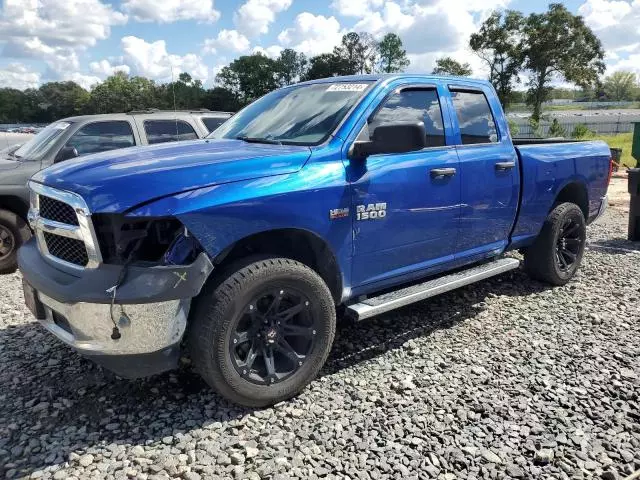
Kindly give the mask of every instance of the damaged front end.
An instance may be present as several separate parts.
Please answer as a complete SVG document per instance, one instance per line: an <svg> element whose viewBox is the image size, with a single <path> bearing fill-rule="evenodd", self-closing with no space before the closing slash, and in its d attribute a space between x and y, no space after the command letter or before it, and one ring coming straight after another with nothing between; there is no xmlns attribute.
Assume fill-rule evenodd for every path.
<svg viewBox="0 0 640 480"><path fill-rule="evenodd" d="M19 251L19 263L24 279L25 297L33 313L44 326L64 342L123 377L133 378L158 373L175 367L180 354L180 345L186 326L191 300L198 295L213 268L208 256L179 220L172 217L152 218L128 217L118 214L88 214L73 204L77 221L70 212L66 212L67 225L60 222L61 218L50 219L58 210L48 208L41 211L37 197L29 215L37 235ZM79 246L84 241L87 249L94 248L100 261L86 266L69 263L70 256L61 261L56 255L65 250L53 248L72 238ZM56 196L57 190L39 188L38 196L47 195L62 203L69 200L68 194ZM83 238L83 231L89 232L92 238ZM41 203L50 207L50 200Z"/></svg>

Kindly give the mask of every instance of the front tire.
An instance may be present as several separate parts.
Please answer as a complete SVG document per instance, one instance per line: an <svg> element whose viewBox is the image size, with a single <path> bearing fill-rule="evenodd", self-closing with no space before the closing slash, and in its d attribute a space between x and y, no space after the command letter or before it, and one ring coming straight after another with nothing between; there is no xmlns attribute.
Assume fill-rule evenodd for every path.
<svg viewBox="0 0 640 480"><path fill-rule="evenodd" d="M188 340L188 346L194 366L208 384L230 401L249 407L265 407L296 396L318 373L330 351L335 333L336 317L335 305L328 287L315 271L296 261L284 258L268 258L257 260L248 260L236 267L222 282L210 283L194 303Z"/></svg>
<svg viewBox="0 0 640 480"><path fill-rule="evenodd" d="M31 233L29 227L23 219L11 211L0 209L0 274L14 273L17 268L17 250L22 244L30 238Z"/></svg>
<svg viewBox="0 0 640 480"><path fill-rule="evenodd" d="M586 240L586 223L582 210L574 203L563 203L556 206L549 214L544 223L543 227L534 244L526 250L524 257L524 266L526 271L532 278L558 286L566 284L577 272L583 257Z"/></svg>

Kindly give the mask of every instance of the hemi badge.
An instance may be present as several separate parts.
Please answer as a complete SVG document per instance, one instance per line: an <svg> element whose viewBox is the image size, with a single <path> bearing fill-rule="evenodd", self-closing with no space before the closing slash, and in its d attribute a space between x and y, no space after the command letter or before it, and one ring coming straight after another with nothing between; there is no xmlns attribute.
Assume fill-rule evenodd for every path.
<svg viewBox="0 0 640 480"><path fill-rule="evenodd" d="M331 220L348 217L349 215L349 208L338 208L336 209L331 209L329 213L330 214L330 218Z"/></svg>

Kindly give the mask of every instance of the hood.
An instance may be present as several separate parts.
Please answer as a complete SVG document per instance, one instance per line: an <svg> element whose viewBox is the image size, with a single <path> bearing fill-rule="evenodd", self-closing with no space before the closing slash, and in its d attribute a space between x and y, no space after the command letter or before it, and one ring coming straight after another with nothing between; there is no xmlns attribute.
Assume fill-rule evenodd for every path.
<svg viewBox="0 0 640 480"><path fill-rule="evenodd" d="M123 212L141 203L169 195L223 183L296 172L302 167L310 155L310 147L258 144L235 140L197 140L186 142L169 143L145 147L136 147L97 154L66 161L43 170L33 176L33 180L56 188L75 192L82 196L92 212Z"/></svg>
<svg viewBox="0 0 640 480"><path fill-rule="evenodd" d="M9 154L18 149L10 147L2 150L0 150L0 171L4 171L13 169L17 167L20 163L16 158Z"/></svg>

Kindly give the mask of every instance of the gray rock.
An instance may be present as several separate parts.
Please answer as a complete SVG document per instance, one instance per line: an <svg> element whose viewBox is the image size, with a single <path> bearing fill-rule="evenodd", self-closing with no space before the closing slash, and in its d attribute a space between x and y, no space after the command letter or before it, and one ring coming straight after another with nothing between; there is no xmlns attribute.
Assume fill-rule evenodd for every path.
<svg viewBox="0 0 640 480"><path fill-rule="evenodd" d="M487 461L491 463L501 464L502 460L498 455L491 451L486 449L481 452L482 457Z"/></svg>
<svg viewBox="0 0 640 480"><path fill-rule="evenodd" d="M90 454L84 454L86 455L82 455L79 459L79 464L84 467L88 467L90 465L94 462L94 456Z"/></svg>
<svg viewBox="0 0 640 480"><path fill-rule="evenodd" d="M553 450L543 449L535 452L534 460L537 464L544 465L548 464L553 461L554 455Z"/></svg>

